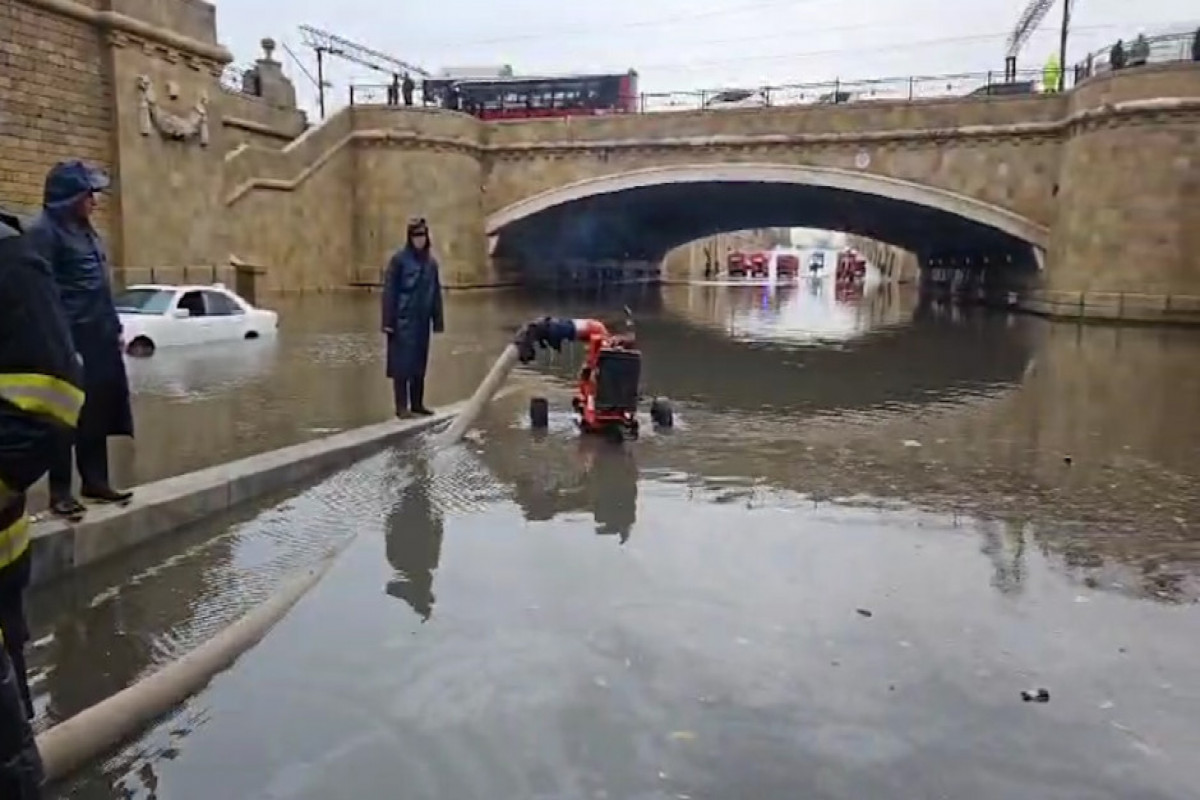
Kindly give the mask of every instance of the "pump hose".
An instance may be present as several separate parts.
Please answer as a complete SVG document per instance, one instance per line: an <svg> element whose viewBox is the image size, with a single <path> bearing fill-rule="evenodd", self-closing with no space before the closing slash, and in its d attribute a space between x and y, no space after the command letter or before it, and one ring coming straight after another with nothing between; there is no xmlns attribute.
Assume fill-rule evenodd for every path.
<svg viewBox="0 0 1200 800"><path fill-rule="evenodd" d="M475 392L449 426L438 438L437 445L444 447L457 443L479 416L488 402L492 399L519 360L520 352L517 344L511 343L503 351Z"/></svg>
<svg viewBox="0 0 1200 800"><path fill-rule="evenodd" d="M127 688L41 733L37 739L48 783L61 780L130 737L204 687L215 676L261 639L328 571L344 544L322 562L289 582L270 598L184 656Z"/></svg>
<svg viewBox="0 0 1200 800"><path fill-rule="evenodd" d="M354 537L349 537L320 563L294 578L267 600L190 652L151 675L41 733L37 738L47 781L54 782L61 780L135 734L207 685L214 676L227 668L269 632L307 592L317 584ZM518 345L509 343L486 377L440 438L443 446L457 442L478 417L489 400L493 398L519 359Z"/></svg>

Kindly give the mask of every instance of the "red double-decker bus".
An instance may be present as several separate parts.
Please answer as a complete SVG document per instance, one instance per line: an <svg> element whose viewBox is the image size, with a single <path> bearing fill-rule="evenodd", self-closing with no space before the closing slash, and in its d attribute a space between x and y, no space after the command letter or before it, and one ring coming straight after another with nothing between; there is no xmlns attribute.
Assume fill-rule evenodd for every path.
<svg viewBox="0 0 1200 800"><path fill-rule="evenodd" d="M429 78L424 81L423 92L427 102L470 113L484 119L518 119L550 117L584 116L636 112L638 108L637 73L632 70L625 74L534 77L468 78Z"/></svg>

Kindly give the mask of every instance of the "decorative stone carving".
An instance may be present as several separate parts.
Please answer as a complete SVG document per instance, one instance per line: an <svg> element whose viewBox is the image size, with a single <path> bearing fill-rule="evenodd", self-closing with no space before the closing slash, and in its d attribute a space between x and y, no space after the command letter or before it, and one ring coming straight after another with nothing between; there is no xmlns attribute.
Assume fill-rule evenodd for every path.
<svg viewBox="0 0 1200 800"><path fill-rule="evenodd" d="M196 140L202 148L209 145L208 99L206 92L201 92L190 112L185 116L173 113L163 108L158 102L151 79L146 74L138 77L140 130L143 136L150 136L156 131L166 140L184 142ZM179 96L179 86L171 80L167 85L168 93L173 100Z"/></svg>

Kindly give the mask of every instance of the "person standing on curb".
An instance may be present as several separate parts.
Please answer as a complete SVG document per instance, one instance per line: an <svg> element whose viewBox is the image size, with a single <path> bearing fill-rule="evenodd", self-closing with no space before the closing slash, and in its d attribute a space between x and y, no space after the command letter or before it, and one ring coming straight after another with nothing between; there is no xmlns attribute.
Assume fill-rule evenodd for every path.
<svg viewBox="0 0 1200 800"><path fill-rule="evenodd" d="M424 404L425 378L432 333L441 333L444 329L443 305L438 263L432 252L428 228L425 220L417 218L408 222L406 246L393 256L386 270L382 302L382 329L387 339L387 376L392 380L395 412L398 417L406 417L409 413L424 416L433 414Z"/></svg>
<svg viewBox="0 0 1200 800"><path fill-rule="evenodd" d="M110 483L107 439L111 436L133 436L133 424L128 381L122 352L121 327L112 297L105 248L91 221L96 204L96 195L109 187L109 177L77 160L57 163L46 176L42 213L31 223L28 234L36 250L52 269L73 339L83 362L86 401L73 442L64 438L50 469L51 512L71 520L79 520L86 509L72 493L73 454L81 480L81 497L92 502L122 504L129 502L133 493L114 489Z"/></svg>
<svg viewBox="0 0 1200 800"><path fill-rule="evenodd" d="M0 213L0 328L0 643L0 799L38 800L44 772L30 723L34 713L25 667L24 648L29 636L24 609L24 592L31 576L30 523L26 513L26 490L48 470L63 434L76 426L84 402L82 370L49 266L39 257L16 217Z"/></svg>

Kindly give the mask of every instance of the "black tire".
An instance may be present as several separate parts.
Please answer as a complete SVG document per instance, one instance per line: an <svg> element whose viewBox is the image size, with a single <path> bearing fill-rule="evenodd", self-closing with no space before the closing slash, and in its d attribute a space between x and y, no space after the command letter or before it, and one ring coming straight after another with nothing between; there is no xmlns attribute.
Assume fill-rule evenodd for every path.
<svg viewBox="0 0 1200 800"><path fill-rule="evenodd" d="M663 398L655 398L650 405L650 414L652 422L658 427L663 428L672 428L674 420L673 409L669 401Z"/></svg>
<svg viewBox="0 0 1200 800"><path fill-rule="evenodd" d="M549 420L549 408L548 399L541 397L535 397L530 399L529 410L529 416L531 427L536 430L543 430L548 428Z"/></svg>
<svg viewBox="0 0 1200 800"><path fill-rule="evenodd" d="M249 340L256 339L260 337L257 331L249 331L244 335L244 339Z"/></svg>
<svg viewBox="0 0 1200 800"><path fill-rule="evenodd" d="M156 348L153 342L148 338L144 336L139 336L129 342L126 348L127 354L133 357L148 357L154 354Z"/></svg>

